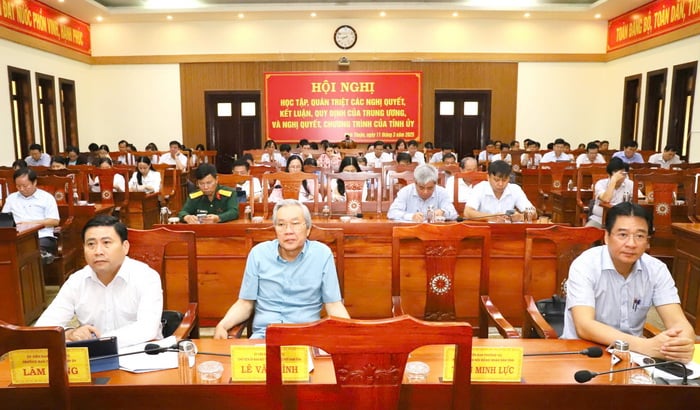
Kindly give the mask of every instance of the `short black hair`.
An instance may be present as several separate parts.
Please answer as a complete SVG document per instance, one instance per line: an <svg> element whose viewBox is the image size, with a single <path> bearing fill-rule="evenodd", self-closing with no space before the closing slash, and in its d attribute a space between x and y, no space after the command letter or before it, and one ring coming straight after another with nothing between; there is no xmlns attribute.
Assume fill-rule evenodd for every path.
<svg viewBox="0 0 700 410"><path fill-rule="evenodd" d="M449 158L453 158L456 162L457 159L455 155L451 153L450 153L443 155L443 162L445 162L445 160Z"/></svg>
<svg viewBox="0 0 700 410"><path fill-rule="evenodd" d="M291 150L291 145L289 144L284 143L279 146L279 151L282 152L290 152Z"/></svg>
<svg viewBox="0 0 700 410"><path fill-rule="evenodd" d="M587 151L593 149L599 149L599 147L597 143L593 142L589 142L586 146L586 149Z"/></svg>
<svg viewBox="0 0 700 410"><path fill-rule="evenodd" d="M411 140L407 142L407 147L414 146L418 147L419 144L418 143L416 140Z"/></svg>
<svg viewBox="0 0 700 410"><path fill-rule="evenodd" d="M665 152L670 151L677 153L678 151L676 147L672 145L666 145L664 148L664 150Z"/></svg>
<svg viewBox="0 0 700 410"><path fill-rule="evenodd" d="M403 161L407 161L409 163L413 162L412 161L412 159L409 153L407 152L398 152L396 156L396 162L399 163Z"/></svg>
<svg viewBox="0 0 700 410"><path fill-rule="evenodd" d="M507 177L511 175L512 167L508 163L502 160L498 160L490 163L488 169L488 174L491 175L503 177Z"/></svg>
<svg viewBox="0 0 700 410"><path fill-rule="evenodd" d="M128 146L129 145L128 141L122 139L122 141L121 139L118 143L118 145L124 144Z"/></svg>
<svg viewBox="0 0 700 410"><path fill-rule="evenodd" d="M66 148L66 152L68 153L73 152L77 154L80 154L79 149L76 147L71 145Z"/></svg>
<svg viewBox="0 0 700 410"><path fill-rule="evenodd" d="M635 203L625 201L613 206L607 213L605 223L605 228L609 235L610 234L618 217L623 216L634 216L642 218L647 221L648 229L648 234L651 235L654 233L653 218L653 214L649 212L643 207Z"/></svg>
<svg viewBox="0 0 700 410"><path fill-rule="evenodd" d="M247 160L241 159L237 159L239 160L235 160L232 165L232 169L238 166L244 166L246 167L246 171L250 169L250 165Z"/></svg>
<svg viewBox="0 0 700 410"><path fill-rule="evenodd" d="M41 145L39 144L34 143L30 145L29 146L29 151L36 150L38 150L43 152L43 149Z"/></svg>
<svg viewBox="0 0 700 410"><path fill-rule="evenodd" d="M627 148L631 147L632 148L636 148L638 147L638 143L636 141L632 140L629 140L624 143L623 148Z"/></svg>
<svg viewBox="0 0 700 410"><path fill-rule="evenodd" d="M562 138L558 138L554 140L554 145L556 145L560 144L565 145L567 144L565 140Z"/></svg>
<svg viewBox="0 0 700 410"><path fill-rule="evenodd" d="M87 222L83 228L82 233L82 237L83 243L85 240L85 236L88 229L95 227L107 226L108 227L113 227L123 242L127 240L128 232L126 227L119 219L115 217L110 215L101 214L92 218Z"/></svg>
<svg viewBox="0 0 700 410"><path fill-rule="evenodd" d="M51 163L59 163L65 165L67 165L67 159L61 156L53 156L51 159Z"/></svg>
<svg viewBox="0 0 700 410"><path fill-rule="evenodd" d="M617 157L613 157L610 161L606 167L606 171L608 175L611 175L615 172L619 170L623 170L626 172L630 171L629 170L629 164L623 161L619 158Z"/></svg>
<svg viewBox="0 0 700 410"><path fill-rule="evenodd" d="M111 158L101 157L103 158L99 158L96 162L96 166L98 167L103 163L107 163L111 166L109 167L113 166L113 162L112 162Z"/></svg>
<svg viewBox="0 0 700 410"><path fill-rule="evenodd" d="M15 180L20 177L27 175L30 182L35 182L37 178L37 174L36 173L33 169L26 167L22 167L14 171L13 176L13 180Z"/></svg>
<svg viewBox="0 0 700 410"><path fill-rule="evenodd" d="M99 145L93 142L88 145L88 150L91 152L98 151L99 149Z"/></svg>
<svg viewBox="0 0 700 410"><path fill-rule="evenodd" d="M177 148L181 148L182 146L179 141L174 140L169 142L169 146L176 145L179 147Z"/></svg>
<svg viewBox="0 0 700 410"><path fill-rule="evenodd" d="M217 172L216 167L211 164L205 163L204 164L200 164L195 173L196 180L201 180L210 175L215 178L217 177Z"/></svg>
<svg viewBox="0 0 700 410"><path fill-rule="evenodd" d="M11 166L14 169L25 168L29 167L28 166L27 162L23 159L22 160L21 158L14 161Z"/></svg>

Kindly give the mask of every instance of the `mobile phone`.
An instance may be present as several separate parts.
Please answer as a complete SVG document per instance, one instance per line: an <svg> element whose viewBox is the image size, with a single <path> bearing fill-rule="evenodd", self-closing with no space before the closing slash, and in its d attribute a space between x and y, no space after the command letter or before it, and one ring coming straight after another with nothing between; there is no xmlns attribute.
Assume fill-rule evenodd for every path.
<svg viewBox="0 0 700 410"><path fill-rule="evenodd" d="M655 359L657 364L655 368L662 370L676 377L680 378L684 377L684 371L687 378L693 374L693 370L687 368L678 363L674 362L668 362L657 359Z"/></svg>

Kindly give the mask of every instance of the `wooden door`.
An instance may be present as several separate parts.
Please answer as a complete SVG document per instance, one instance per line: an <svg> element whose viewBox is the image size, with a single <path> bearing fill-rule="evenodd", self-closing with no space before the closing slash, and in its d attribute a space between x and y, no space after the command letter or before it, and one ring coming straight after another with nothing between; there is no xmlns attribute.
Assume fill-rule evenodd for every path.
<svg viewBox="0 0 700 410"><path fill-rule="evenodd" d="M206 138L208 150L218 150L216 163L218 171L224 173L230 173L232 168L232 162L247 149L261 148L261 134L260 93L256 91L211 91L205 93Z"/></svg>
<svg viewBox="0 0 700 410"><path fill-rule="evenodd" d="M620 150L624 142L632 140L637 141L638 124L640 100L641 80L641 74L627 77L625 79L623 102L622 124L621 129Z"/></svg>
<svg viewBox="0 0 700 410"><path fill-rule="evenodd" d="M434 140L436 147L440 147L444 144L452 144L455 150L461 158L484 146L490 138L491 96L491 90L435 90L435 133Z"/></svg>
<svg viewBox="0 0 700 410"><path fill-rule="evenodd" d="M697 61L679 65L673 67L673 80L671 90L667 144L675 147L679 150L678 154L685 158L690 158L690 136L692 127L693 97L695 94L695 85L697 74Z"/></svg>
<svg viewBox="0 0 700 410"><path fill-rule="evenodd" d="M647 83L645 95L645 104L643 128L643 134L641 148L643 150L651 150L659 152L664 148L661 146L662 135L663 113L665 104L665 97L667 69L662 69L647 73Z"/></svg>

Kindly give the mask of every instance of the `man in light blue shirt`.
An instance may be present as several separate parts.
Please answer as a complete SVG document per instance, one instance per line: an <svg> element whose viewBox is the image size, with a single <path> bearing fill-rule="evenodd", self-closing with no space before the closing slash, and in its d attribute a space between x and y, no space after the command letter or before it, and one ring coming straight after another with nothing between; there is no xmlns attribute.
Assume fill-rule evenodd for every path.
<svg viewBox="0 0 700 410"><path fill-rule="evenodd" d="M214 338L227 338L229 329L245 321L255 312L252 338L264 338L267 326L271 323L306 323L320 319L320 311L323 306L329 316L350 318L343 304L332 251L325 244L307 239L311 229L311 218L308 208L298 200L282 200L276 204L273 211L273 224L278 239L257 244L249 253L238 299L215 328Z"/></svg>
<svg viewBox="0 0 700 410"><path fill-rule="evenodd" d="M39 166L50 167L51 163L51 156L48 154L43 152L43 147L39 144L34 143L29 146L29 153L30 155L25 158L25 160L28 166Z"/></svg>
<svg viewBox="0 0 700 410"><path fill-rule="evenodd" d="M636 141L630 140L624 143L623 150L615 153L612 157L615 158L620 158L623 162L628 163L644 163L643 157L637 150L638 145Z"/></svg>
<svg viewBox="0 0 700 410"><path fill-rule="evenodd" d="M459 216L450 198L449 194L445 188L437 185L438 175L438 171L434 166L427 164L416 166L414 173L415 183L402 188L397 195L390 207L387 214L388 219L402 221L423 222L426 218L429 208L433 210L433 216L444 216L446 220L454 220Z"/></svg>

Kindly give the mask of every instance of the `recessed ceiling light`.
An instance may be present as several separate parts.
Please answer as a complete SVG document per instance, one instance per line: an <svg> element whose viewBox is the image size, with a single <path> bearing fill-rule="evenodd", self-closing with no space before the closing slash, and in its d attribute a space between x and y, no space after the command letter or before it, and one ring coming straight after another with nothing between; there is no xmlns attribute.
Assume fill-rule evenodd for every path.
<svg viewBox="0 0 700 410"><path fill-rule="evenodd" d="M379 13L380 17L384 17L386 16L386 12L382 11Z"/></svg>
<svg viewBox="0 0 700 410"><path fill-rule="evenodd" d="M167 15L166 18L168 20L173 20L173 16L171 15Z"/></svg>
<svg viewBox="0 0 700 410"><path fill-rule="evenodd" d="M96 19L98 22L102 22L103 21L103 17L101 16L97 16Z"/></svg>
<svg viewBox="0 0 700 410"><path fill-rule="evenodd" d="M526 12L524 15L525 18L528 18L532 15L528 12Z"/></svg>
<svg viewBox="0 0 700 410"><path fill-rule="evenodd" d="M310 15L313 19L315 17L318 15L314 12L311 12Z"/></svg>
<svg viewBox="0 0 700 410"><path fill-rule="evenodd" d="M243 19L245 17L244 13L239 13L238 16L239 19Z"/></svg>
<svg viewBox="0 0 700 410"><path fill-rule="evenodd" d="M452 13L452 17L458 17L459 15L459 13L455 11L455 12Z"/></svg>
<svg viewBox="0 0 700 410"><path fill-rule="evenodd" d="M594 15L595 20L596 19L600 19L602 17L600 13L598 13Z"/></svg>

